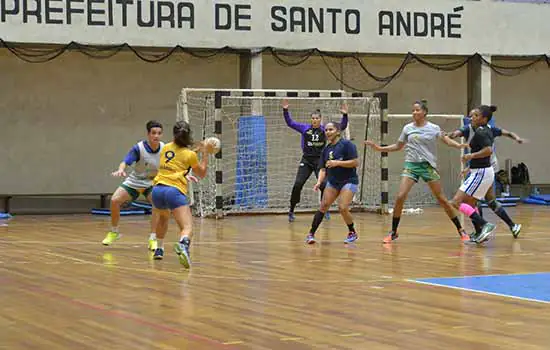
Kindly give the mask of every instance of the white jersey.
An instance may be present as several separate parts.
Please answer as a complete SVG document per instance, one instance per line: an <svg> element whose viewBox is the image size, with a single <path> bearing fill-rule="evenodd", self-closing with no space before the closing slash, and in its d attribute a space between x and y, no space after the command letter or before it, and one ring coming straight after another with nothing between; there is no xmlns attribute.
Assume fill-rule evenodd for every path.
<svg viewBox="0 0 550 350"><path fill-rule="evenodd" d="M432 167L437 168L437 142L441 133L440 127L436 124L428 122L423 126L419 127L414 124L414 121L404 126L400 135L398 141L405 143L405 162L428 162Z"/></svg>
<svg viewBox="0 0 550 350"><path fill-rule="evenodd" d="M123 184L135 189L144 189L152 186L152 182L158 171L160 160L160 150L164 147L164 143L160 142L159 150L155 153L148 152L145 146L144 141L140 141L137 145L139 150L139 160L133 164L133 168L129 175L125 180Z"/></svg>

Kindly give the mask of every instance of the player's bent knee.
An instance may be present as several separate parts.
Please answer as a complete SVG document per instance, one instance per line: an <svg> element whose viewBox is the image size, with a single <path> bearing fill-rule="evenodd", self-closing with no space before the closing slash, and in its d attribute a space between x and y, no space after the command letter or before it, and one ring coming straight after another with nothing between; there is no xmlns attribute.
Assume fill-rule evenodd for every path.
<svg viewBox="0 0 550 350"><path fill-rule="evenodd" d="M170 218L170 211L165 209L156 209L155 208L154 213L158 214L158 217L159 221L166 222L168 222Z"/></svg>
<svg viewBox="0 0 550 350"><path fill-rule="evenodd" d="M494 211L499 209L501 206L501 204L496 200L490 200L488 204L489 208Z"/></svg>
<svg viewBox="0 0 550 350"><path fill-rule="evenodd" d="M158 219L156 227L163 228L168 227L169 221L169 216L160 215Z"/></svg>
<svg viewBox="0 0 550 350"><path fill-rule="evenodd" d="M438 195L437 194L436 198L440 204L444 205L449 204L450 204L446 197L442 194Z"/></svg>
<svg viewBox="0 0 550 350"><path fill-rule="evenodd" d="M119 197L112 197L110 203L111 201L111 205L114 205L119 207L124 203L124 199Z"/></svg>
<svg viewBox="0 0 550 350"><path fill-rule="evenodd" d="M406 198L407 198L407 194L403 193L399 193L396 199L396 201L400 202L401 203L405 202Z"/></svg>
<svg viewBox="0 0 550 350"><path fill-rule="evenodd" d="M339 212L342 213L348 213L350 210L349 206L339 206Z"/></svg>

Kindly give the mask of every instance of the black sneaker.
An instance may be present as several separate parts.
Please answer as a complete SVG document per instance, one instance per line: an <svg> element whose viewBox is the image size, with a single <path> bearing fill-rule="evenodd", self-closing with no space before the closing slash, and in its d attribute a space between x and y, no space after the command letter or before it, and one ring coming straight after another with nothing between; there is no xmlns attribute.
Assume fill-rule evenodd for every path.
<svg viewBox="0 0 550 350"><path fill-rule="evenodd" d="M159 248L155 249L153 257L156 260L162 260L164 255L164 249L162 248Z"/></svg>

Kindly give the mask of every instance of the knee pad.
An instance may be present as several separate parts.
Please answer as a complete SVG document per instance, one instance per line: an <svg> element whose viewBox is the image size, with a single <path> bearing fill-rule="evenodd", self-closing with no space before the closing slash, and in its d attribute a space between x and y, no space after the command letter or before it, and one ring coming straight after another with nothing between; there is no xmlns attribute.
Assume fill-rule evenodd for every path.
<svg viewBox="0 0 550 350"><path fill-rule="evenodd" d="M493 200L488 203L489 208L495 211L501 208L502 207L500 203L496 200Z"/></svg>

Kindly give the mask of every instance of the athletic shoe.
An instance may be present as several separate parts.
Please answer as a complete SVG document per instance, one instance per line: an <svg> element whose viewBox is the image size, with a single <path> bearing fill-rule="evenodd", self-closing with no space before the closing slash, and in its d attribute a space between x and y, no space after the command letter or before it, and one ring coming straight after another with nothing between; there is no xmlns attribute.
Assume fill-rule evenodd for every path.
<svg viewBox="0 0 550 350"><path fill-rule="evenodd" d="M293 212L289 212L288 215L288 221L290 222L294 222L295 220L295 214Z"/></svg>
<svg viewBox="0 0 550 350"><path fill-rule="evenodd" d="M312 244L316 243L316 241L314 235L310 233L310 234L307 235L306 240L305 240L307 244Z"/></svg>
<svg viewBox="0 0 550 350"><path fill-rule="evenodd" d="M479 244L485 242L489 240L491 235L494 231L496 227L496 225L491 223L488 223L483 226L481 233L477 236L475 241Z"/></svg>
<svg viewBox="0 0 550 350"><path fill-rule="evenodd" d="M153 258L156 260L162 260L164 255L164 249L162 248L156 248L154 253Z"/></svg>
<svg viewBox="0 0 550 350"><path fill-rule="evenodd" d="M459 232L459 233L461 240L461 241L465 242L470 241L470 237L472 237L465 232L466 231L463 231Z"/></svg>
<svg viewBox="0 0 550 350"><path fill-rule="evenodd" d="M156 251L157 247L158 247L156 239L149 239L148 242L148 249L151 251Z"/></svg>
<svg viewBox="0 0 550 350"><path fill-rule="evenodd" d="M522 226L521 224L515 224L512 228L511 230L514 238L517 238L519 236Z"/></svg>
<svg viewBox="0 0 550 350"><path fill-rule="evenodd" d="M190 268L191 261L189 251L189 247L185 244L183 242L179 242L174 245L174 249L175 251L178 255L179 262L186 268Z"/></svg>
<svg viewBox="0 0 550 350"><path fill-rule="evenodd" d="M358 236L356 232L352 231L350 233L349 231L347 238L343 241L346 243L351 243L355 242L358 238Z"/></svg>
<svg viewBox="0 0 550 350"><path fill-rule="evenodd" d="M391 243L392 241L397 240L399 236L397 232L391 231L390 232L383 240L383 243L388 244L386 243Z"/></svg>
<svg viewBox="0 0 550 350"><path fill-rule="evenodd" d="M102 244L108 246L115 242L116 240L120 239L121 235L117 232L109 231L106 236L102 242Z"/></svg>

